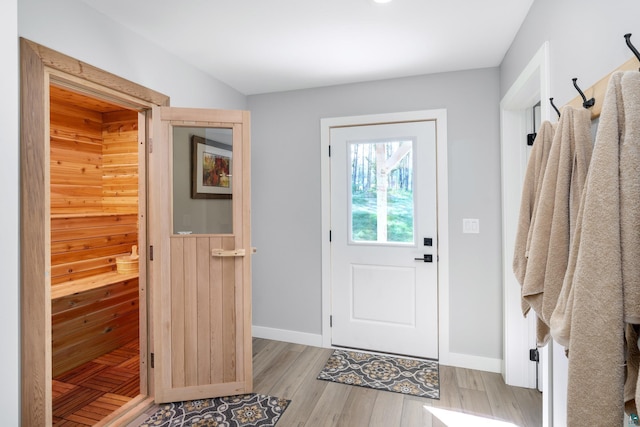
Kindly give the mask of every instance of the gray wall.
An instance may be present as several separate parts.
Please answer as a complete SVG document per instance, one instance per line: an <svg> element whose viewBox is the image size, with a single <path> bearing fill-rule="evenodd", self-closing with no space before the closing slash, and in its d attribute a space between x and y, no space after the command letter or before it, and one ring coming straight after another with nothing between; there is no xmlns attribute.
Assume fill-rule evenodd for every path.
<svg viewBox="0 0 640 427"><path fill-rule="evenodd" d="M450 352L502 359L501 232L498 107L499 83L498 68L493 68L253 96L247 98L252 115L252 205L253 241L258 250L253 260L254 325L321 335L321 287L320 118L443 108L447 109L448 139L450 250ZM462 218L480 218L480 234L462 234Z"/></svg>
<svg viewBox="0 0 640 427"><path fill-rule="evenodd" d="M633 33L632 41L636 47L640 47L640 2L636 0L613 0L609 1L593 0L535 0L526 19L501 64L500 90L501 98L506 93L520 73L545 40L549 41L550 53L550 63L551 93L557 106L562 105L578 95L570 79L577 77L579 86L587 88L633 56L627 47L623 37L624 33Z"/></svg>
<svg viewBox="0 0 640 427"><path fill-rule="evenodd" d="M19 285L19 261L18 257L19 245L19 154L18 135L19 131L18 110L18 41L16 37L17 31L17 0L4 0L0 6L0 49L3 59L3 70L0 82L0 127L2 134L0 138L0 148L2 152L0 159L0 179L3 184L0 188L0 200L4 201L1 215L3 226L0 230L0 271L2 275L0 306L0 323L2 327L3 349L0 353L0 411L2 415L2 424L9 426L19 426Z"/></svg>

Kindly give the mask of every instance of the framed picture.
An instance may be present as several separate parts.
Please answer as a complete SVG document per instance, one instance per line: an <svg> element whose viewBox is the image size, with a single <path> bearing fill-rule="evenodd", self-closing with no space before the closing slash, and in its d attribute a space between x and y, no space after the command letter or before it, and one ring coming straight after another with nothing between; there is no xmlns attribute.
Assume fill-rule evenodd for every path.
<svg viewBox="0 0 640 427"><path fill-rule="evenodd" d="M192 181L191 196L195 199L232 199L232 146L224 143L203 138L192 134Z"/></svg>

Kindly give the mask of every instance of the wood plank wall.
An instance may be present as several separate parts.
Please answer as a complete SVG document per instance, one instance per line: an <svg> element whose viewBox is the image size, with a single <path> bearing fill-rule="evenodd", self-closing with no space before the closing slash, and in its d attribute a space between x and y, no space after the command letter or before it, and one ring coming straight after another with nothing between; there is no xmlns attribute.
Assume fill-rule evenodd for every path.
<svg viewBox="0 0 640 427"><path fill-rule="evenodd" d="M95 289L58 298L52 301L52 369L54 378L58 375L122 346L136 338L138 334L139 316L138 279L135 278Z"/></svg>
<svg viewBox="0 0 640 427"><path fill-rule="evenodd" d="M52 216L61 214L94 213L102 213L102 113L69 103L67 99L59 96L62 89L51 88L50 119L51 150L50 167L51 210Z"/></svg>
<svg viewBox="0 0 640 427"><path fill-rule="evenodd" d="M103 124L102 135L103 139L102 164L103 169L102 182L103 212L131 213L138 214L138 149L137 142L138 130L137 113L130 111L118 111L103 114Z"/></svg>
<svg viewBox="0 0 640 427"><path fill-rule="evenodd" d="M53 376L57 375L121 346L138 336L139 310L138 278L123 280L116 271L116 257L131 253L131 245L138 245L138 113L55 86L50 86L50 158L51 220L51 285L56 294L66 294L52 301L52 334ZM70 295L59 291L62 287L92 278L103 286Z"/></svg>
<svg viewBox="0 0 640 427"><path fill-rule="evenodd" d="M138 244L138 223L136 214L122 215L63 217L51 218L51 279L52 287L63 285L71 281L97 275L116 271L116 257L131 252L131 247Z"/></svg>
<svg viewBox="0 0 640 427"><path fill-rule="evenodd" d="M51 150L50 171L52 230L52 285L93 275L115 270L115 256L130 253L132 244L137 244L138 178L137 112L129 110L54 86L50 86L50 118ZM109 218L104 215L115 215Z"/></svg>

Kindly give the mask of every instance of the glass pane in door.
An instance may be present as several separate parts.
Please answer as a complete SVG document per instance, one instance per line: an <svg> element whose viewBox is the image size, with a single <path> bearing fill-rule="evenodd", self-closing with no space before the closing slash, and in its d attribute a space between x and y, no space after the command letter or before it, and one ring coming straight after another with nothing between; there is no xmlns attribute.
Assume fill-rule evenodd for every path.
<svg viewBox="0 0 640 427"><path fill-rule="evenodd" d="M233 233L232 214L233 167L232 144L233 134L231 128L213 128L173 126L173 234L229 234Z"/></svg>
<svg viewBox="0 0 640 427"><path fill-rule="evenodd" d="M414 140L389 140L372 142L349 142L348 147L350 170L350 242L357 243L414 244L414 167Z"/></svg>

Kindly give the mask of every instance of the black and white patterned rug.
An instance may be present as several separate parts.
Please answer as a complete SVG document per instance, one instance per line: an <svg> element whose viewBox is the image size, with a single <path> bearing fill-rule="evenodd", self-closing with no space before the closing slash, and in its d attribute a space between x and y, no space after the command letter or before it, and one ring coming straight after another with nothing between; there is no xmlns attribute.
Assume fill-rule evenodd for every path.
<svg viewBox="0 0 640 427"><path fill-rule="evenodd" d="M359 386L435 399L439 399L439 368L438 363L434 361L414 359L343 350L335 350L316 379L330 381L350 385Z"/></svg>
<svg viewBox="0 0 640 427"><path fill-rule="evenodd" d="M174 403L159 404L160 409L146 420L140 427L259 427L266 427L275 426L277 422L291 401L280 398L257 394L248 394L227 397L206 399Z"/></svg>

